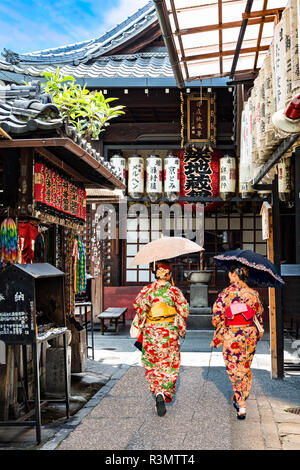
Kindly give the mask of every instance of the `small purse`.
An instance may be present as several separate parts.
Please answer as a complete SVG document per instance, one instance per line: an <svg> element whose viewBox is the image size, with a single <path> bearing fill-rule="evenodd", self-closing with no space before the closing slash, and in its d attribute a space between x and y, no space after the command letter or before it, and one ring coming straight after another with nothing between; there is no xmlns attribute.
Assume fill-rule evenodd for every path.
<svg viewBox="0 0 300 470"><path fill-rule="evenodd" d="M138 338L138 337L140 333L139 328L138 328L133 324L138 322L138 315L136 314L131 324L130 331L130 336L133 338Z"/></svg>
<svg viewBox="0 0 300 470"><path fill-rule="evenodd" d="M253 321L255 324L259 333L262 334L264 333L264 330L258 319L256 315L254 315L253 320Z"/></svg>
<svg viewBox="0 0 300 470"><path fill-rule="evenodd" d="M146 319L146 317L145 317L143 322L140 326L139 328L134 325L134 323L137 324L139 319L139 318L138 314L136 314L131 324L130 331L130 336L133 338L138 338L141 333L141 331L144 326Z"/></svg>

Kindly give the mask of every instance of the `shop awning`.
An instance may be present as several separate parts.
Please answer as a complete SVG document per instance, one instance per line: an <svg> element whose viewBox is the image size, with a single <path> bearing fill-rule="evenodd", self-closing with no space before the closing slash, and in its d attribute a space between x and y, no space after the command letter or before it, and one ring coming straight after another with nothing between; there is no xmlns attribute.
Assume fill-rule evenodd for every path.
<svg viewBox="0 0 300 470"><path fill-rule="evenodd" d="M173 69L179 87L184 87L184 80L189 81L200 79L227 76L232 77L236 75L256 72L261 66L273 38L274 28L281 16L283 10L287 4L287 0L154 0Z"/></svg>

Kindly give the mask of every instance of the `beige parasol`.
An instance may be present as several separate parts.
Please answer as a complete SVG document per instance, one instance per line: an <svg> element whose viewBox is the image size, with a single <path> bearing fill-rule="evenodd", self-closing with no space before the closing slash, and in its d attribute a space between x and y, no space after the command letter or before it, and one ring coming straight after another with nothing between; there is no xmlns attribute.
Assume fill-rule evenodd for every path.
<svg viewBox="0 0 300 470"><path fill-rule="evenodd" d="M139 251L130 264L129 268L130 267L141 264L146 264L157 261L165 259L173 258L184 254L202 251L204 248L192 241L188 239L180 237L163 237L153 241L143 246Z"/></svg>

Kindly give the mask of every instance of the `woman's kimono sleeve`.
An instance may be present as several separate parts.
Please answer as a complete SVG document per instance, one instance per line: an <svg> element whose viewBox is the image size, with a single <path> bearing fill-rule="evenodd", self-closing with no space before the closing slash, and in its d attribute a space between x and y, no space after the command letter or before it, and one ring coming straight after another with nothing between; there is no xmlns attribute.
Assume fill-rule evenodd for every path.
<svg viewBox="0 0 300 470"><path fill-rule="evenodd" d="M147 312L149 309L149 300L148 296L149 292L149 286L144 286L138 294L133 303L133 306L138 316L137 322L133 320L133 325L140 329L142 328L145 322L146 318Z"/></svg>
<svg viewBox="0 0 300 470"><path fill-rule="evenodd" d="M224 340L224 333L225 319L224 312L225 314L226 305L225 300L226 292L223 290L219 295L213 306L213 310L212 323L215 328L215 330L211 345L216 348L222 345Z"/></svg>
<svg viewBox="0 0 300 470"><path fill-rule="evenodd" d="M176 288L174 298L173 298L176 310L176 318L175 323L179 331L179 335L183 338L185 337L186 331L186 320L188 316L189 312L189 305L181 291L181 290Z"/></svg>

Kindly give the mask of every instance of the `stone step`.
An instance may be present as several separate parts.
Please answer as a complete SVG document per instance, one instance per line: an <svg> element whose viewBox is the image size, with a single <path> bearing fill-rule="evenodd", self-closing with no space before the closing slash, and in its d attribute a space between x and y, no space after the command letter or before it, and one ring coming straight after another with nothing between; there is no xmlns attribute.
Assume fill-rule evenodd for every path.
<svg viewBox="0 0 300 470"><path fill-rule="evenodd" d="M211 321L212 321L212 315L210 314L189 314L186 325L188 331L189 330L214 330L214 328Z"/></svg>

